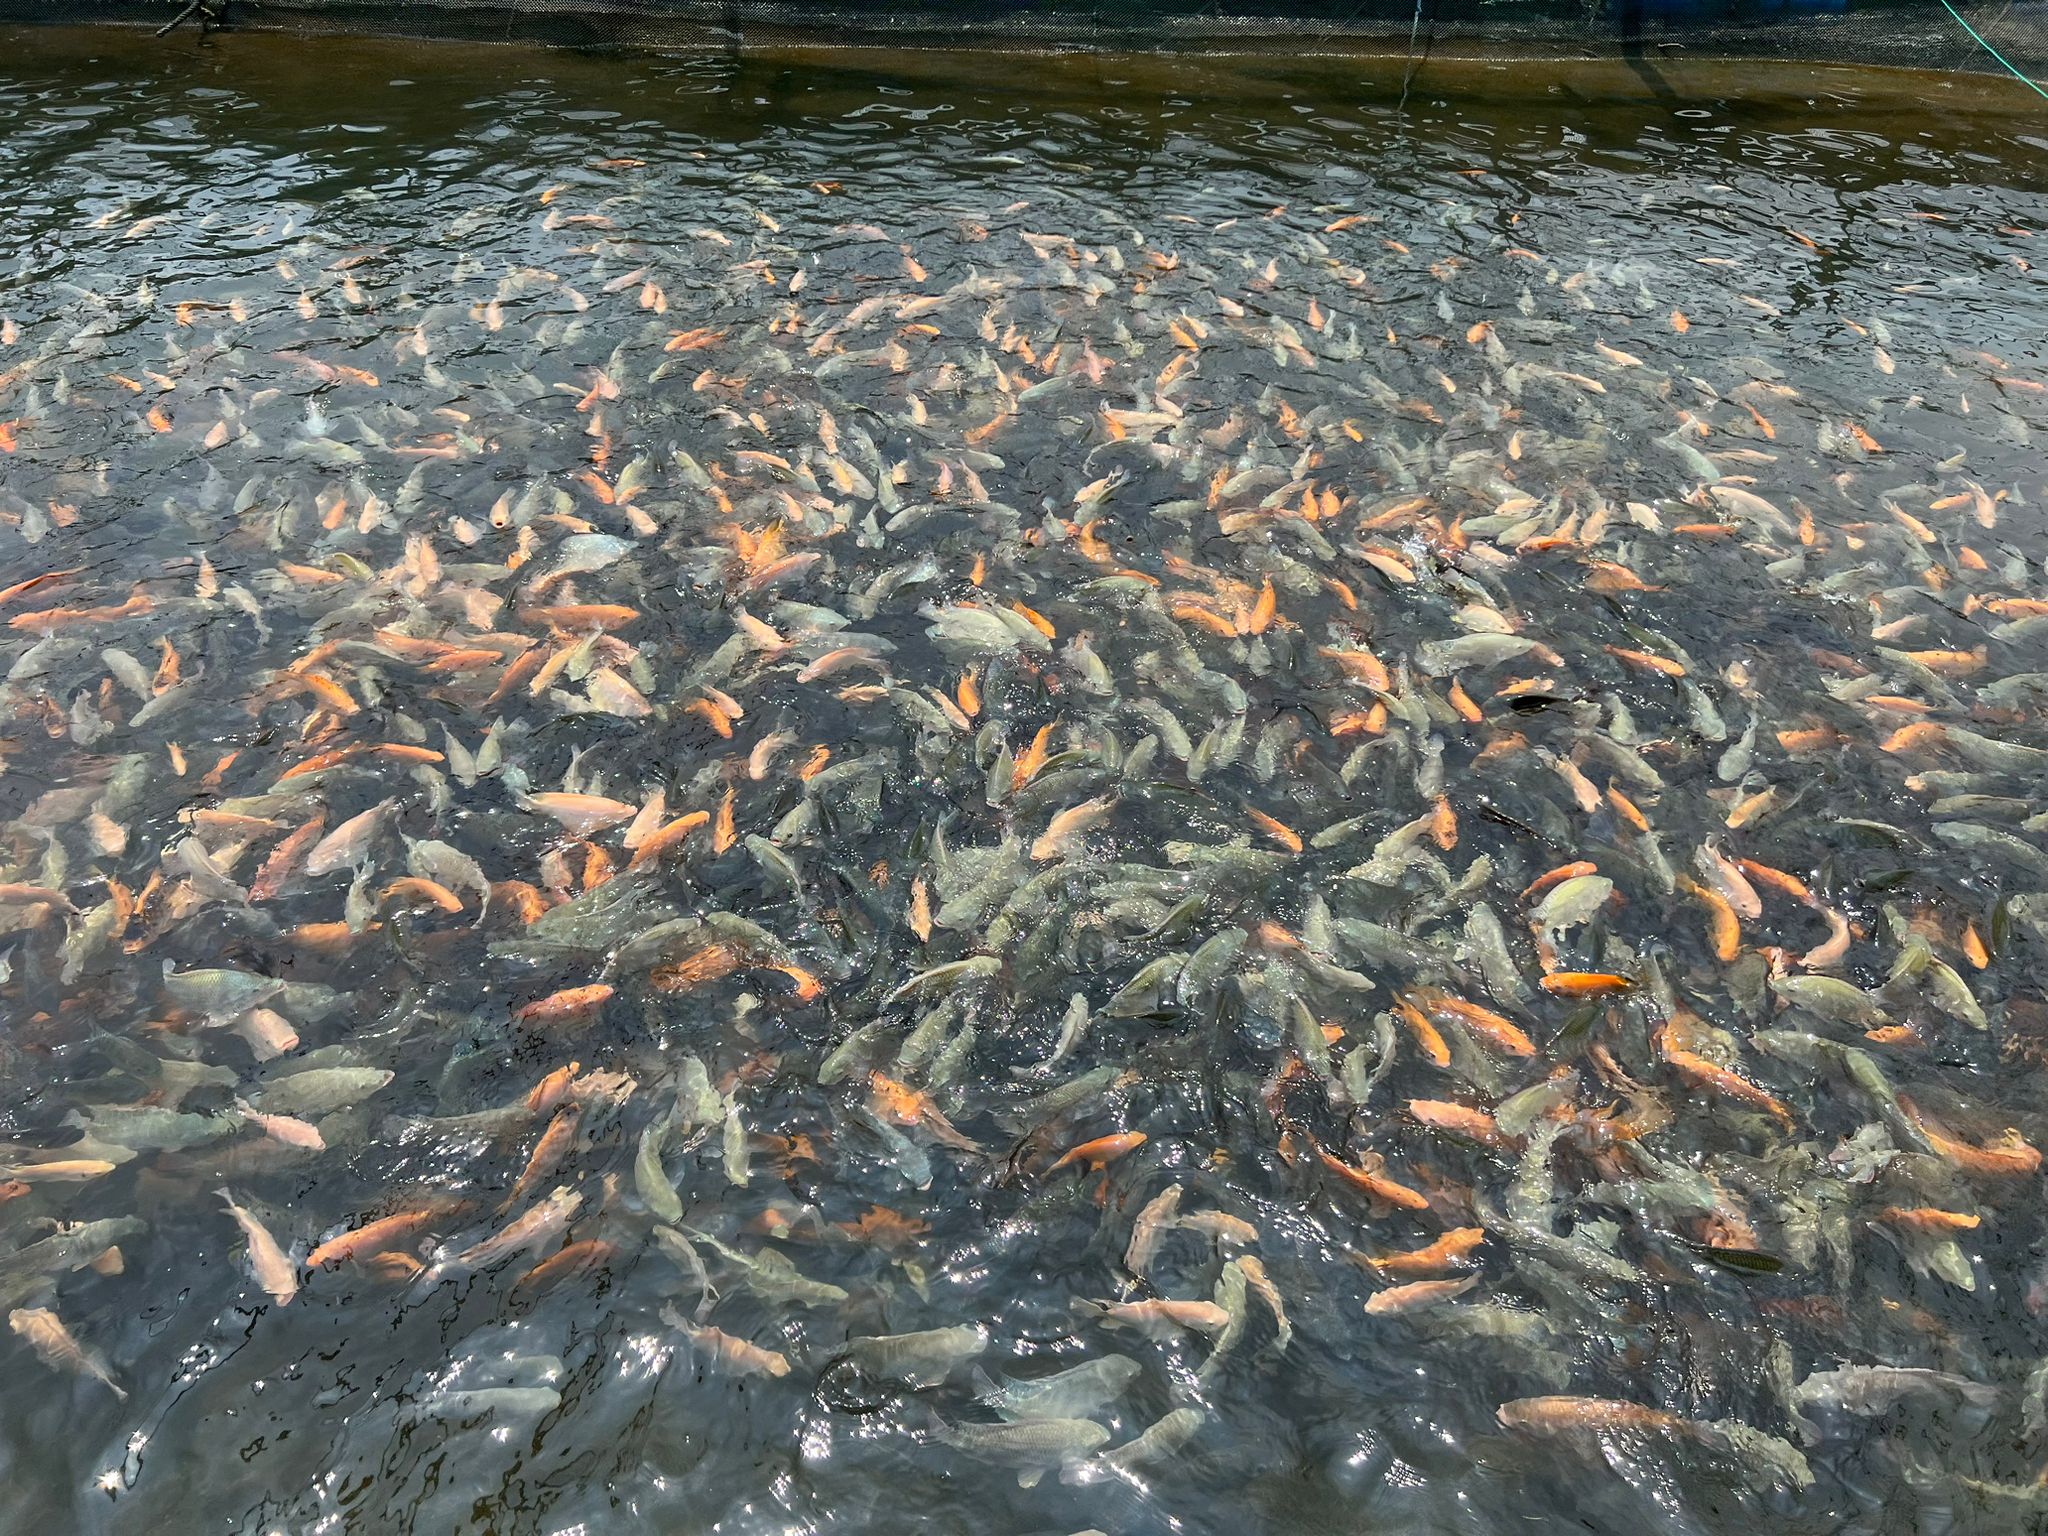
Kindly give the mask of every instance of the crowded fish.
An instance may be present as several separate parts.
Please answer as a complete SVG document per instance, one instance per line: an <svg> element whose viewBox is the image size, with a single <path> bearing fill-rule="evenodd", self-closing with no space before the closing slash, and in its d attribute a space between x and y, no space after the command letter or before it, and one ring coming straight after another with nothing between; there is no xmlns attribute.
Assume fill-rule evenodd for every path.
<svg viewBox="0 0 2048 1536"><path fill-rule="evenodd" d="M1542 1478L1586 1501L1586 1529L1874 1529L1888 1500L1936 1532L2048 1522L2048 1373L2032 1323L2048 1305L2040 1207L2048 1028L2048 571L2033 447L2048 424L2048 361L2037 337L1964 337L1818 226L1746 222L1738 261L1698 231L1655 255L1594 238L1524 160L1467 141L1393 197L1370 179L1212 164L1120 197L1043 144L908 193L804 151L742 169L693 159L689 133L613 121L407 212L394 188L272 192L173 213L135 176L63 181L49 240L0 294L1 960L10 1100L0 1152L0 1284L35 1424L99 1457L70 1496L163 1515L193 1491L145 1441L189 1421L228 1448L308 1422L249 1465L267 1522L391 1529L399 1491L520 1530L516 1487L613 1487L646 1521L745 1531L848 1520L840 1464L935 1520L948 1486L1015 1529L1327 1529L1346 1506L1432 1524ZM1992 250L2026 315L2038 196L2011 195ZM395 1470L425 1437L470 1461L444 1492ZM224 254L200 273L132 257L171 236ZM1826 367L1769 328L1799 306Z"/></svg>

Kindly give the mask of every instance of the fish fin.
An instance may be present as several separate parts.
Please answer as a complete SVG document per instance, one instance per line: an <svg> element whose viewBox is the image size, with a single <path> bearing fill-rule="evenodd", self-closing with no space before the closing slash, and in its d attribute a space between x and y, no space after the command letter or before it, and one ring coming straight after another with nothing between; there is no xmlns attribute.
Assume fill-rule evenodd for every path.
<svg viewBox="0 0 2048 1536"><path fill-rule="evenodd" d="M976 1365L970 1368L970 1375L975 1401L986 1402L1001 1395L1007 1389L989 1374L983 1367Z"/></svg>

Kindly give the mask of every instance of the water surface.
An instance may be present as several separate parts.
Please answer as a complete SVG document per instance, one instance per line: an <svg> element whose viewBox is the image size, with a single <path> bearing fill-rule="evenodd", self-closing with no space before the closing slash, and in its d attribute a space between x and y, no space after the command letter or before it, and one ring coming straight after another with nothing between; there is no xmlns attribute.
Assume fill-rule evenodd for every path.
<svg viewBox="0 0 2048 1536"><path fill-rule="evenodd" d="M1311 62L845 56L668 59L229 37L207 43L11 32L0 82L4 858L7 1307L50 1309L128 1396L21 1343L0 1396L7 1528L268 1532L849 1531L2018 1531L2044 1519L2039 1327L2048 582L2041 496L2048 140L1984 81L1789 70L1426 70ZM951 1426L998 1424L986 1387L1116 1356L1130 1375L1010 1461ZM954 1326L981 1330L927 1372L872 1369L848 1340ZM345 1262L302 1265L335 1235L408 1210L428 1213ZM1165 1299L1188 1325L1117 1329L1091 1304ZM524 1213L574 1206L514 1253L478 1247ZM286 1253L266 1276L222 1186ZM1142 1466L1114 1451L1161 1421L1176 1444ZM1373 1265L1456 1233L1461 1258Z"/></svg>

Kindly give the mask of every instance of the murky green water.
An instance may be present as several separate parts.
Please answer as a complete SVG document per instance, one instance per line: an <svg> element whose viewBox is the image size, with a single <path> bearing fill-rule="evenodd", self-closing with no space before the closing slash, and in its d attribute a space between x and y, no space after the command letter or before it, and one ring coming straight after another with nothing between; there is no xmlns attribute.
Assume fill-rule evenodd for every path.
<svg viewBox="0 0 2048 1536"><path fill-rule="evenodd" d="M5 1070L0 1296L13 1314L0 1426L6 1528L75 1531L2027 1531L2044 1522L2040 1064L2048 1057L2048 730L2042 136L1994 85L1779 72L1426 73L1397 113L1400 78L1332 64L999 59L664 60L230 38L207 45L12 33L0 82L0 564Z"/></svg>

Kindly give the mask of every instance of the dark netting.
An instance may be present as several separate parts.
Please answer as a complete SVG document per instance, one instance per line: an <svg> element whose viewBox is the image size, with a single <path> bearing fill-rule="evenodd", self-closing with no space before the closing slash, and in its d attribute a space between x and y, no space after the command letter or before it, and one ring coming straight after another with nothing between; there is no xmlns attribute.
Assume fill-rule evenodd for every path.
<svg viewBox="0 0 2048 1536"><path fill-rule="evenodd" d="M171 18L241 28L346 31L586 45L741 48L803 43L927 46L948 44L1382 54L1495 58L1715 56L1779 58L1948 70L1997 71L1998 62L1963 23L2018 66L2037 70L2048 61L2048 0L2011 0L1946 8L1937 0L1418 0L947 0L554 0L154 0L0 0L0 19L162 25Z"/></svg>

